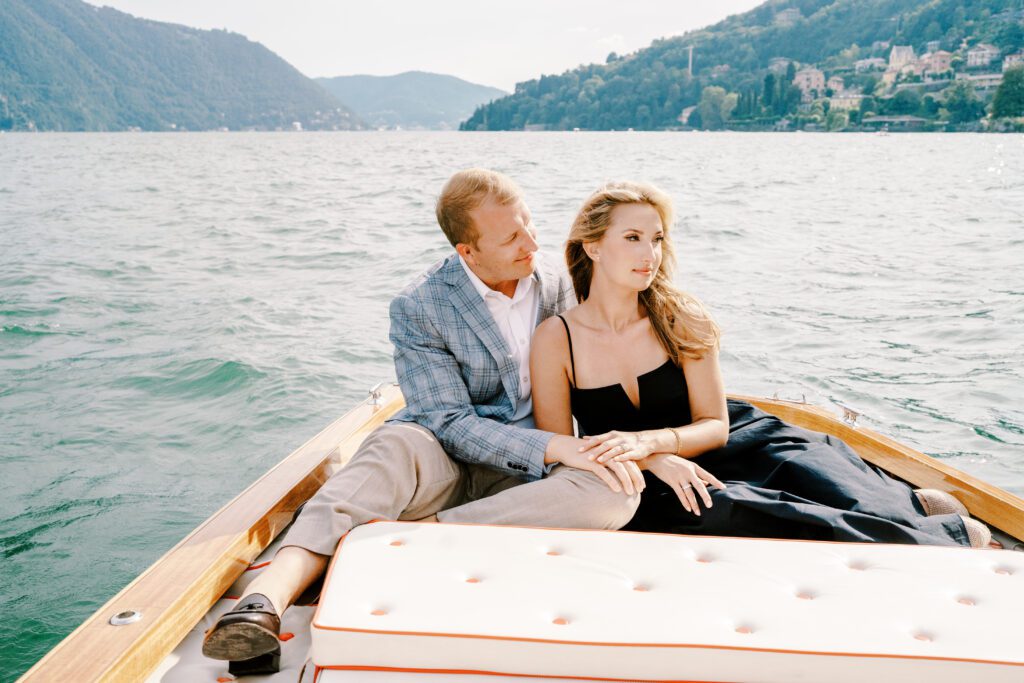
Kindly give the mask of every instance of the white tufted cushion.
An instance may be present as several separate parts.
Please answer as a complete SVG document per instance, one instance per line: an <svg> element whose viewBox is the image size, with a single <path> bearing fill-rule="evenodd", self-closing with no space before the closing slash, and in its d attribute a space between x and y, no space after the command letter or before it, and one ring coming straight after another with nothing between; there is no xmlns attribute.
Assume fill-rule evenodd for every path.
<svg viewBox="0 0 1024 683"><path fill-rule="evenodd" d="M1007 551L911 546L826 543L484 526L380 522L356 528L338 547L312 627L312 660L318 667L400 669L616 679L730 681L1024 681L1024 649L1018 632L1024 610L1024 555Z"/></svg>

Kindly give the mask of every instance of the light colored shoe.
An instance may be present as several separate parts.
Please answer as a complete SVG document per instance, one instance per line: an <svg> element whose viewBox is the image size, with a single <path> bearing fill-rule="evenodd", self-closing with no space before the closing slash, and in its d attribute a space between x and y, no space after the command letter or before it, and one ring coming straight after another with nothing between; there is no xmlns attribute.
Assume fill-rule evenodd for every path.
<svg viewBox="0 0 1024 683"><path fill-rule="evenodd" d="M971 547L974 548L988 548L992 540L992 534L989 528L983 523L977 520L961 515L963 521L966 528Z"/></svg>
<svg viewBox="0 0 1024 683"><path fill-rule="evenodd" d="M965 517L969 516L968 510L960 501L950 494L936 489L917 489L914 492L924 508L927 516L947 514L957 514Z"/></svg>

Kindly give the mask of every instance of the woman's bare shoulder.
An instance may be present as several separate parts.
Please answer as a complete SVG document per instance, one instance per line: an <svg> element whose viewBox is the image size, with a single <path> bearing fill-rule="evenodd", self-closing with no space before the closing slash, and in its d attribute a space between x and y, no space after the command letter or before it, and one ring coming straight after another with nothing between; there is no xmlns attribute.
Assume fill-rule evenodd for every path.
<svg viewBox="0 0 1024 683"><path fill-rule="evenodd" d="M557 316L551 316L540 323L536 328L533 339L533 344L542 344L549 347L566 346L566 330L562 320Z"/></svg>

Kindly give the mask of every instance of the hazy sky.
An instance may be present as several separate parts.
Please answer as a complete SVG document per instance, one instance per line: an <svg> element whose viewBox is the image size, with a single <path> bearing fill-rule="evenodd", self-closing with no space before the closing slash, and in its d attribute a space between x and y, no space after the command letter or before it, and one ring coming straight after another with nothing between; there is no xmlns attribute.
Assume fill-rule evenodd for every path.
<svg viewBox="0 0 1024 683"><path fill-rule="evenodd" d="M111 6L136 16L208 29L229 29L265 45L310 77L358 74L389 75L413 69L451 74L474 82L512 90L516 82L563 71L584 63L603 62L609 52L630 52L649 45L652 40L700 28L759 5L763 0L553 0L522 0L501 4L466 0L361 0L136 0L88 0L93 4Z"/></svg>

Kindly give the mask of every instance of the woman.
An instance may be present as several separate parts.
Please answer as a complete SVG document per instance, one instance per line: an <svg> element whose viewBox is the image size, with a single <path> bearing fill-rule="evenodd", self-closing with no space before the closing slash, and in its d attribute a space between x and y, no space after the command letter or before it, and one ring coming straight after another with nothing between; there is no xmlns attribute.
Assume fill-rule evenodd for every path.
<svg viewBox="0 0 1024 683"><path fill-rule="evenodd" d="M650 185L626 182L607 185L587 199L572 225L565 254L580 305L561 316L548 319L537 328L530 353L536 427L558 433L573 434L573 416L589 444L580 449L599 462L637 461L648 484L629 530L825 540L987 546L992 536L984 525L966 516L967 511L953 496L934 490L915 491L862 461L846 444L827 436L790 426L746 403L726 400L718 360L719 329L699 301L673 287L672 207L668 196Z"/></svg>

